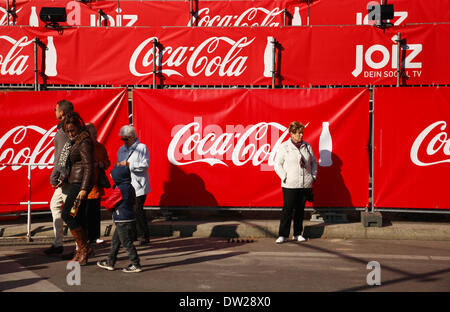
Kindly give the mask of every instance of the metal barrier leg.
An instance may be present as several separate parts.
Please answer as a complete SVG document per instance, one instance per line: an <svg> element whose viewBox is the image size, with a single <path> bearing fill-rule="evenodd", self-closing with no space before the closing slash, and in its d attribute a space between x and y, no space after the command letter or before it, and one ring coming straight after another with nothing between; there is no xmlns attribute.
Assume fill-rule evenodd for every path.
<svg viewBox="0 0 450 312"><path fill-rule="evenodd" d="M31 234L31 166L27 166L28 168L28 189L29 187L28 194L28 200L27 219L27 241L30 242L32 241Z"/></svg>

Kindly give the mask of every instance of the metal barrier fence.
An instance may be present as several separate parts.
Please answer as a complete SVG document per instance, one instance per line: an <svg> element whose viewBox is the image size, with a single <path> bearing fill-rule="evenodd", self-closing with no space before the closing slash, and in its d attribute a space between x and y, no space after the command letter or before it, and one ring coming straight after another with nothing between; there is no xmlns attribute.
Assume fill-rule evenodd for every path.
<svg viewBox="0 0 450 312"><path fill-rule="evenodd" d="M31 200L32 194L31 171L31 167L40 166L44 166L53 165L51 164L44 164L38 163L34 164L26 163L10 163L6 164L4 163L0 163L0 166L27 166L27 181L28 181L27 185L28 189L27 194L28 199L26 202L14 203L0 203L0 205L27 205L27 239L30 243L31 239L31 205L46 205L50 203L48 202L32 202Z"/></svg>

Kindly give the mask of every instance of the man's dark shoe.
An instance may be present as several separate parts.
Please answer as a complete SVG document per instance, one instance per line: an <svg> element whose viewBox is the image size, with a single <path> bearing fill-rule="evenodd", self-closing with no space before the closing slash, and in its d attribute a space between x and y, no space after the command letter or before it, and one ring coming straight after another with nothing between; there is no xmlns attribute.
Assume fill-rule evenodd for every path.
<svg viewBox="0 0 450 312"><path fill-rule="evenodd" d="M122 269L123 272L130 273L137 273L142 271L141 267L138 265L131 264L125 268ZM98 263L97 264L100 266Z"/></svg>
<svg viewBox="0 0 450 312"><path fill-rule="evenodd" d="M63 252L63 246L60 246L56 247L52 245L51 247L43 251L47 255L62 254Z"/></svg>
<svg viewBox="0 0 450 312"><path fill-rule="evenodd" d="M101 268L111 271L115 270L114 269L114 265L112 265L107 261L109 260L99 260L101 261L97 261L97 266L101 267Z"/></svg>
<svg viewBox="0 0 450 312"><path fill-rule="evenodd" d="M140 245L142 246L146 245L150 243L149 239L147 238L148 239L143 239L140 241Z"/></svg>

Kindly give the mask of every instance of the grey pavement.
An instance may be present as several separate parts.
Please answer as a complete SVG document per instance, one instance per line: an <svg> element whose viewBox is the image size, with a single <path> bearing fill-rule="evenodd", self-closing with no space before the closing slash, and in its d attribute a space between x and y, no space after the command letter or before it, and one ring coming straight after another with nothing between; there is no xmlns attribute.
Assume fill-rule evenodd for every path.
<svg viewBox="0 0 450 312"><path fill-rule="evenodd" d="M366 227L358 220L343 222L331 222L304 220L304 237L311 239L321 238L326 239L340 238L345 239L372 239L405 240L450 241L450 222L444 217L443 222L407 221L383 221L383 227ZM149 220L150 234L154 237L194 237L199 238L218 237L236 241L257 238L276 238L278 233L279 219L274 218L261 220L261 219L226 218L186 220L168 220L161 217ZM0 222L0 245L28 243L26 218L19 221ZM51 216L47 218L32 220L31 227L31 233L32 243L47 243L52 241L53 235ZM114 228L110 219L104 217L101 223L101 234L104 238L112 235ZM64 240L72 240L69 230Z"/></svg>
<svg viewBox="0 0 450 312"><path fill-rule="evenodd" d="M230 292L255 292L257 296L269 296L275 305L274 292L296 292L289 298L298 303L298 292L384 292L388 291L403 292L450 292L450 244L445 241L354 239L311 239L305 242L288 241L277 245L272 238L260 238L248 243L230 243L227 239L219 238L184 237L157 237L151 239L150 244L144 246L136 245L142 268L142 273L124 273L121 269L129 264L128 254L122 249L119 253L114 272L98 268L96 262L108 256L111 239L107 238L104 243L94 246L95 252L86 265L77 270L59 256L48 257L42 252L47 246L33 245L0 246L0 292L150 292L155 293L153 297L144 298L153 305L157 301L176 306L177 300L166 301L160 297L160 292L190 292L189 297L208 298L210 292L223 292L225 296L230 296ZM378 274L368 264L379 263ZM185 311L167 306L164 310ZM73 248L73 244L67 244L66 253ZM318 301L313 304L323 306L323 302ZM378 277L380 285L373 285ZM187 297L181 293L173 296ZM273 308L269 311L281 311ZM345 297L339 300L346 302Z"/></svg>

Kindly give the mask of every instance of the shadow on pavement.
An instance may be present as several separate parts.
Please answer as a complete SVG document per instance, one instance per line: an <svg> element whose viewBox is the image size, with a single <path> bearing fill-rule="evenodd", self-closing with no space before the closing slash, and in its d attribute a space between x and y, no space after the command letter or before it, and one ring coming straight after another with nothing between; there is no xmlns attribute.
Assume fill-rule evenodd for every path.
<svg viewBox="0 0 450 312"><path fill-rule="evenodd" d="M5 291L22 287L28 286L34 284L43 280L47 280L49 278L29 278L25 279L10 281L0 281L0 291Z"/></svg>
<svg viewBox="0 0 450 312"><path fill-rule="evenodd" d="M384 264L383 263L382 270L387 270L405 276L403 277L387 281L385 280L382 281L381 285L375 287L380 292L381 287L407 281L417 280L423 282L430 282L439 279L435 277L433 278L430 277L441 274L450 272L450 268L441 270L424 273L417 274L391 267ZM332 254L341 258L364 265L365 268L368 263L366 259L356 257L332 250L315 246L308 244L301 244L297 246L299 246L321 252L326 253ZM367 290L373 290L375 286L369 285L363 285L361 286L355 287L339 290L336 292L351 292Z"/></svg>

